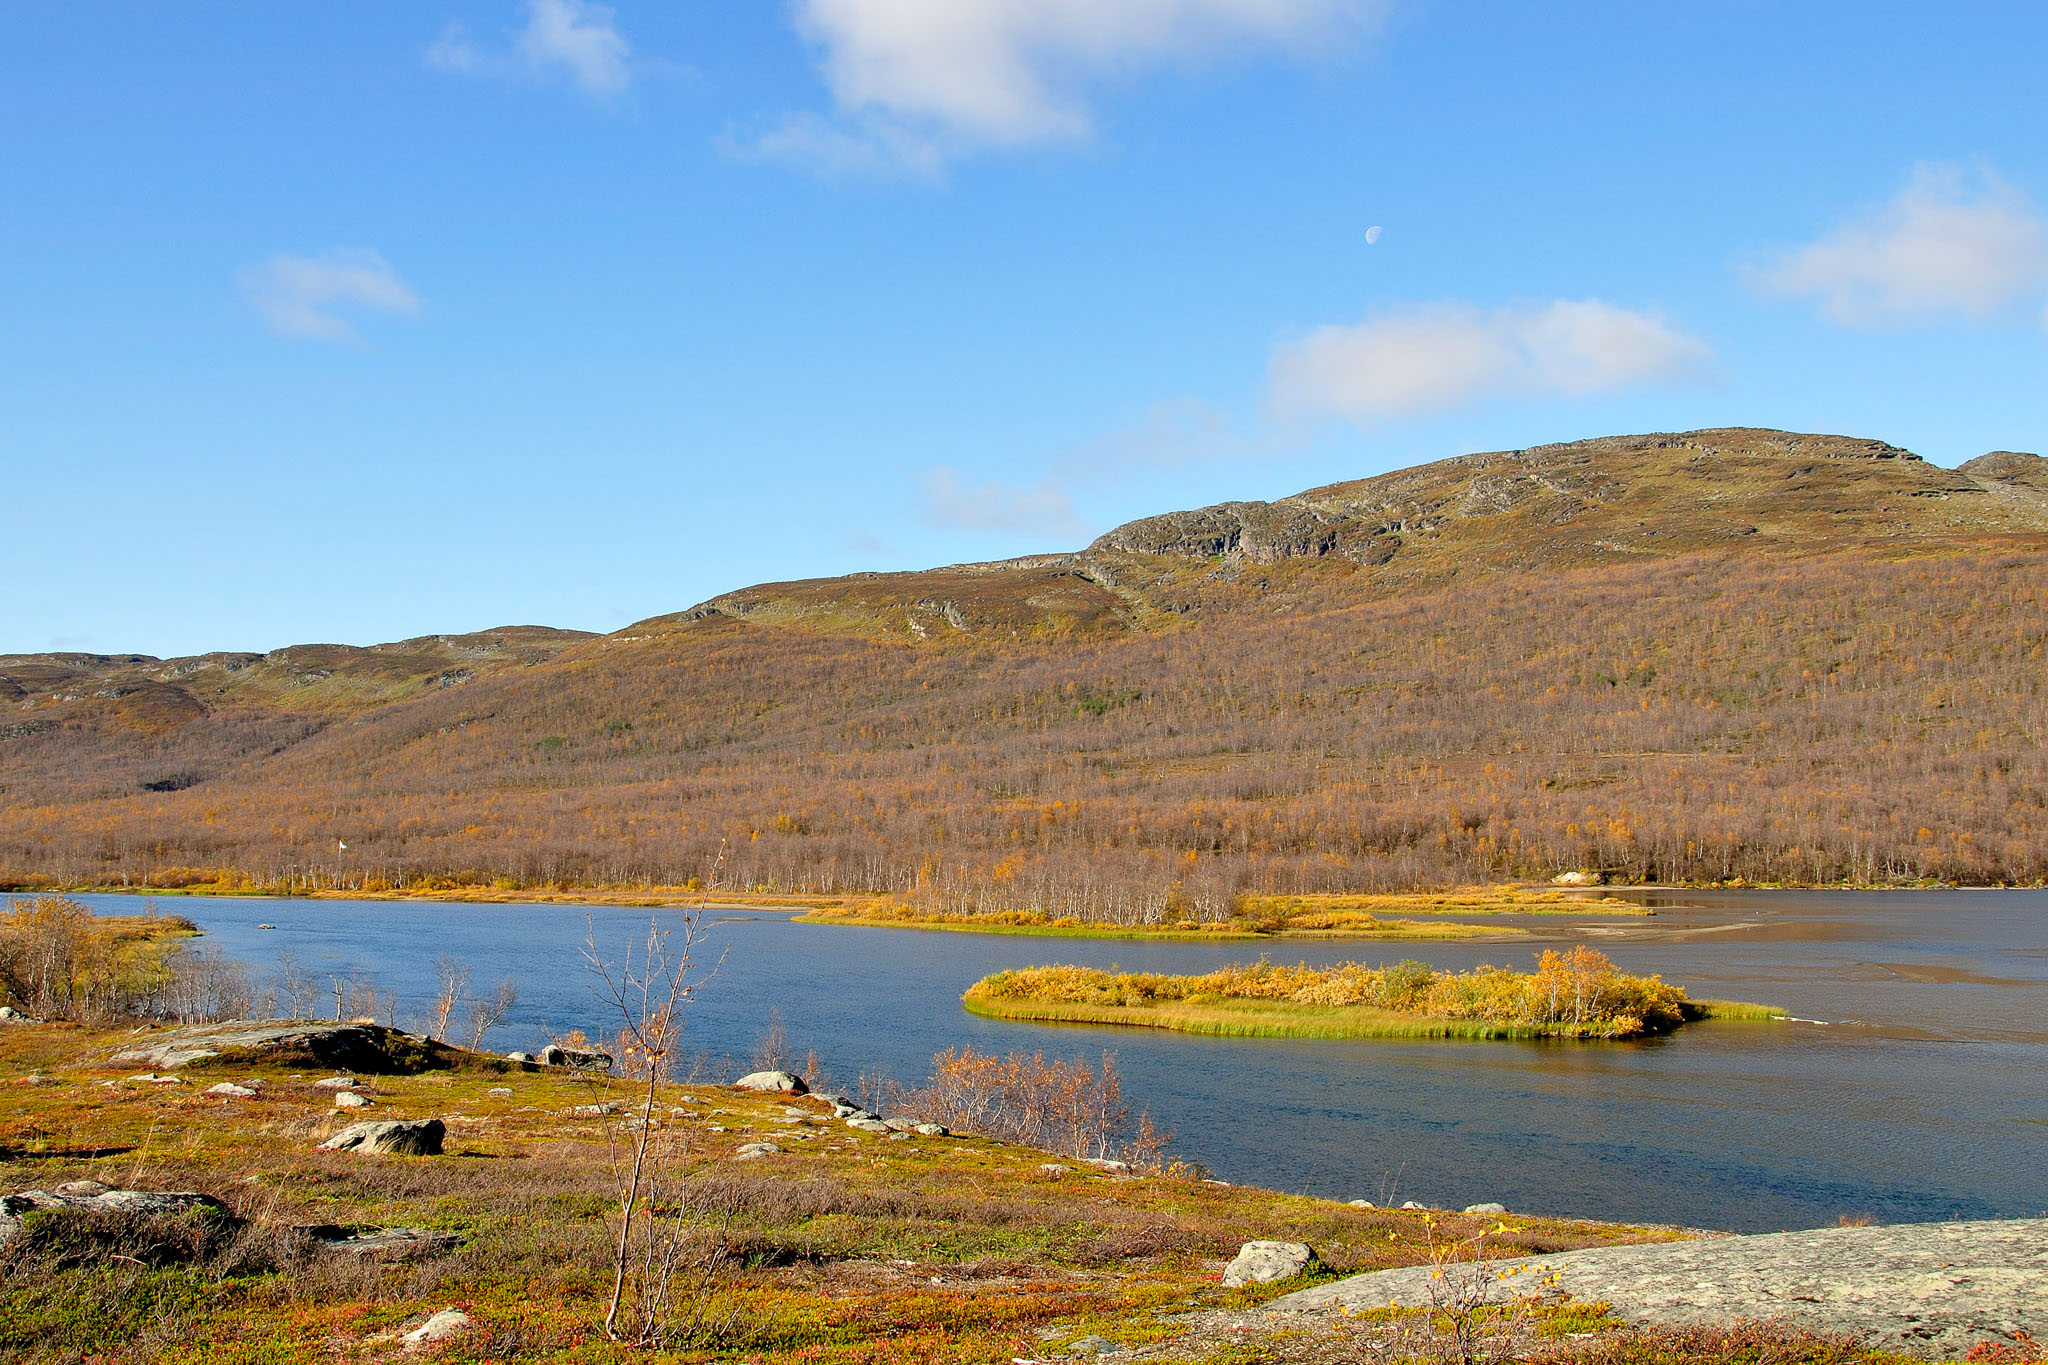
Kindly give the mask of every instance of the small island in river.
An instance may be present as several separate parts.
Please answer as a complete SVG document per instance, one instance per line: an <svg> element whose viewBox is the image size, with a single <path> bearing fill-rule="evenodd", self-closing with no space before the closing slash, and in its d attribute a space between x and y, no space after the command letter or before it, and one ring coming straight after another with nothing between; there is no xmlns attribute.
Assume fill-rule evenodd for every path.
<svg viewBox="0 0 2048 1365"><path fill-rule="evenodd" d="M1055 965L997 972L973 984L962 997L967 1010L980 1015L1022 1022L1112 1024L1224 1036L1307 1038L1631 1039L1661 1034L1698 1019L1782 1019L1786 1012L1771 1006L1696 1000L1659 977L1620 973L1606 956L1583 944L1567 952L1544 951L1532 973L1487 965L1466 973L1443 972L1413 960L1382 966L1350 962L1321 967L1277 965L1265 959L1198 975L1173 976Z"/></svg>

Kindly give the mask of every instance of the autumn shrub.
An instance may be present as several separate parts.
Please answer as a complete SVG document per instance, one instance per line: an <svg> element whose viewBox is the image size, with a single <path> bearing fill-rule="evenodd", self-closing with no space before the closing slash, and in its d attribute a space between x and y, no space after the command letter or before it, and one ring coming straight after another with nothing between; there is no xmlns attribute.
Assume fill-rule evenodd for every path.
<svg viewBox="0 0 2048 1365"><path fill-rule="evenodd" d="M1041 1051L1027 1054L1019 1050L998 1057L964 1045L935 1055L932 1074L924 1086L897 1095L898 1111L955 1129L1047 1150L1083 1160L1117 1159L1152 1170L1167 1170L1165 1150L1171 1136L1158 1131L1145 1111L1135 1113L1123 1096L1113 1053L1101 1053L1098 1062L1048 1060Z"/></svg>

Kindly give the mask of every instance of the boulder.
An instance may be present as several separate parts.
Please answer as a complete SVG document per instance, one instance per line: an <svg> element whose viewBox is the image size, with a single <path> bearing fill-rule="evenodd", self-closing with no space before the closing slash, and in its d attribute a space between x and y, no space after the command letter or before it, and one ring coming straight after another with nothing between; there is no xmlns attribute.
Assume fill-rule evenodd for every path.
<svg viewBox="0 0 2048 1365"><path fill-rule="evenodd" d="M404 1227L357 1229L328 1224L293 1228L311 1241L318 1252L364 1257L386 1257L394 1259L449 1251L460 1245L462 1239L455 1233Z"/></svg>
<svg viewBox="0 0 2048 1365"><path fill-rule="evenodd" d="M1349 1207L1363 1209L1373 1209L1378 1206L1371 1201L1363 1199L1354 1199L1347 1202Z"/></svg>
<svg viewBox="0 0 2048 1365"><path fill-rule="evenodd" d="M415 1347L436 1344L465 1334L472 1327L472 1320L467 1314L455 1309L446 1309L435 1313L418 1327L404 1334L403 1339L407 1344Z"/></svg>
<svg viewBox="0 0 2048 1365"><path fill-rule="evenodd" d="M497 1098L510 1097L514 1094L513 1090L507 1087L493 1087L486 1091L487 1096Z"/></svg>
<svg viewBox="0 0 2048 1365"><path fill-rule="evenodd" d="M533 1064L535 1060L532 1055L522 1051L515 1051L506 1054L506 1060L520 1064Z"/></svg>
<svg viewBox="0 0 2048 1365"><path fill-rule="evenodd" d="M1498 1202L1480 1202L1466 1207L1461 1211L1468 1215L1501 1215L1507 1212L1506 1206Z"/></svg>
<svg viewBox="0 0 2048 1365"><path fill-rule="evenodd" d="M611 1071L615 1060L608 1054L596 1051L567 1048L551 1043L540 1050L535 1059L540 1065L564 1067L580 1070Z"/></svg>
<svg viewBox="0 0 2048 1365"><path fill-rule="evenodd" d="M446 1130L444 1123L438 1119L426 1120L366 1122L351 1125L319 1144L320 1150L396 1155L435 1155L441 1153Z"/></svg>
<svg viewBox="0 0 2048 1365"><path fill-rule="evenodd" d="M1110 1174L1130 1174L1133 1170L1129 1163L1119 1160L1104 1158L1084 1159L1084 1164L1090 1165Z"/></svg>
<svg viewBox="0 0 2048 1365"><path fill-rule="evenodd" d="M204 1094L226 1098L246 1098L255 1097L258 1092L254 1089L231 1082L222 1082L208 1088Z"/></svg>
<svg viewBox="0 0 2048 1365"><path fill-rule="evenodd" d="M1244 1244L1224 1272L1223 1282L1226 1287L1271 1283L1294 1278L1308 1271L1317 1261L1316 1252L1304 1242L1252 1241Z"/></svg>
<svg viewBox="0 0 2048 1365"><path fill-rule="evenodd" d="M891 1131L886 1123L872 1118L850 1118L844 1121L848 1128L858 1131L876 1134L884 1134Z"/></svg>
<svg viewBox="0 0 2048 1365"><path fill-rule="evenodd" d="M751 1091L800 1095L808 1093L809 1087L801 1077L786 1071L773 1070L755 1072L741 1077L733 1083L734 1087Z"/></svg>
<svg viewBox="0 0 2048 1365"><path fill-rule="evenodd" d="M934 1123L921 1123L915 1126L915 1131L918 1135L930 1137L946 1137L951 1136L950 1131L944 1126Z"/></svg>
<svg viewBox="0 0 2048 1365"><path fill-rule="evenodd" d="M1553 884L1572 887L1583 887L1598 886L1604 883L1604 874L1595 870L1573 870L1557 874L1552 879Z"/></svg>
<svg viewBox="0 0 2048 1365"><path fill-rule="evenodd" d="M370 1099L352 1090L341 1090L334 1093L332 1103L335 1108L353 1108L368 1107L373 1103Z"/></svg>
<svg viewBox="0 0 2048 1365"><path fill-rule="evenodd" d="M237 1022L172 1029L116 1050L106 1059L109 1065L175 1069L196 1061L232 1054L269 1064L301 1063L372 1074L411 1073L444 1063L456 1050L420 1037L371 1023Z"/></svg>
<svg viewBox="0 0 2048 1365"><path fill-rule="evenodd" d="M899 1116L882 1120L887 1128L895 1132L906 1133L913 1132L917 1126L917 1121Z"/></svg>
<svg viewBox="0 0 2048 1365"><path fill-rule="evenodd" d="M758 1142L743 1145L734 1152L734 1159L744 1161L755 1160L779 1154L781 1150L776 1144L765 1142Z"/></svg>
<svg viewBox="0 0 2048 1365"><path fill-rule="evenodd" d="M99 1182L87 1180L67 1183L52 1191L30 1190L0 1198L0 1248L4 1248L20 1231L26 1215L38 1211L70 1209L98 1213L158 1215L205 1211L227 1220L234 1217L219 1200L209 1195L193 1192L158 1192L110 1188Z"/></svg>
<svg viewBox="0 0 2048 1365"><path fill-rule="evenodd" d="M317 1088L339 1090L350 1090L355 1088L358 1083L353 1077L336 1076L325 1078L312 1083Z"/></svg>

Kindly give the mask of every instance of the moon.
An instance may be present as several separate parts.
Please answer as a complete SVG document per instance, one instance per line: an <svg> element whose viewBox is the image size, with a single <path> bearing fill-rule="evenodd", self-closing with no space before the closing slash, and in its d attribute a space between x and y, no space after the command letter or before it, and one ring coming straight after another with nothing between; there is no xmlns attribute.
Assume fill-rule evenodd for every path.
<svg viewBox="0 0 2048 1365"><path fill-rule="evenodd" d="M1365 242L1369 245L1376 244L1382 235L1382 228L1379 224L1368 227L1364 235Z"/></svg>

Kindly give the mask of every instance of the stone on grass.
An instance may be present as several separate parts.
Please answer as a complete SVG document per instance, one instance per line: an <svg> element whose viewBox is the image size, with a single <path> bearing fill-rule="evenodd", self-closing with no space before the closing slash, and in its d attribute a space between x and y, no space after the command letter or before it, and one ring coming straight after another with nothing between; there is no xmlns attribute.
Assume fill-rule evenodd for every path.
<svg viewBox="0 0 2048 1365"><path fill-rule="evenodd" d="M350 1108L369 1107L373 1101L352 1090L342 1090L335 1093L333 1097L333 1106L337 1108Z"/></svg>
<svg viewBox="0 0 2048 1365"><path fill-rule="evenodd" d="M358 1083L353 1077L339 1076L333 1076L316 1081L312 1084L317 1088L340 1090L353 1090Z"/></svg>
<svg viewBox="0 0 2048 1365"><path fill-rule="evenodd" d="M916 1126L914 1131L920 1136L935 1137L951 1137L950 1131L943 1126L935 1123L921 1123Z"/></svg>
<svg viewBox="0 0 2048 1365"><path fill-rule="evenodd" d="M439 1119L424 1120L367 1122L351 1125L319 1144L319 1150L352 1151L360 1153L394 1155L440 1155L446 1131L445 1124Z"/></svg>
<svg viewBox="0 0 2048 1365"><path fill-rule="evenodd" d="M226 1220L234 1216L216 1197L194 1192L158 1192L109 1188L98 1181L67 1182L53 1191L30 1190L0 1198L0 1248L4 1248L20 1232L24 1218L32 1212L70 1209L90 1212L138 1215L160 1215L204 1211Z"/></svg>
<svg viewBox="0 0 2048 1365"><path fill-rule="evenodd" d="M773 1143L764 1142L744 1144L735 1151L733 1159L742 1161L755 1160L779 1154L782 1149Z"/></svg>
<svg viewBox="0 0 2048 1365"><path fill-rule="evenodd" d="M490 1097L509 1097L513 1095L513 1090L507 1087L494 1087L487 1090L486 1094Z"/></svg>
<svg viewBox="0 0 2048 1365"><path fill-rule="evenodd" d="M539 1064L547 1066L560 1066L580 1070L611 1071L615 1060L608 1054L596 1051L566 1048L552 1043L541 1049L536 1058Z"/></svg>
<svg viewBox="0 0 2048 1365"><path fill-rule="evenodd" d="M1132 1170L1131 1164L1120 1160L1104 1158L1084 1159L1084 1163L1097 1168L1109 1174L1130 1174Z"/></svg>
<svg viewBox="0 0 2048 1365"><path fill-rule="evenodd" d="M397 1259L449 1251L460 1245L462 1239L456 1233L403 1227L360 1229L324 1224L293 1228L310 1240L320 1253Z"/></svg>
<svg viewBox="0 0 2048 1365"><path fill-rule="evenodd" d="M1374 1209L1378 1207L1373 1201L1362 1199L1354 1199L1347 1202L1349 1207L1363 1209Z"/></svg>
<svg viewBox="0 0 2048 1365"><path fill-rule="evenodd" d="M227 1023L172 1029L148 1037L109 1055L110 1066L141 1065L164 1071L225 1054L253 1054L265 1061L380 1074L414 1072L457 1050L403 1031L365 1022L235 1021Z"/></svg>
<svg viewBox="0 0 2048 1365"><path fill-rule="evenodd" d="M1121 1354L1126 1353L1129 1348L1096 1334L1091 1334L1078 1339L1067 1346L1066 1350L1069 1355L1078 1356L1087 1356Z"/></svg>
<svg viewBox="0 0 2048 1365"><path fill-rule="evenodd" d="M1506 1206L1498 1202L1480 1202L1466 1207L1461 1211L1468 1215L1501 1215L1507 1212Z"/></svg>
<svg viewBox="0 0 2048 1365"><path fill-rule="evenodd" d="M809 1088L804 1079L790 1072L781 1070L764 1070L744 1075L733 1083L734 1088L760 1092L801 1095L808 1093Z"/></svg>
<svg viewBox="0 0 2048 1365"><path fill-rule="evenodd" d="M1294 1278L1306 1272L1317 1260L1316 1253L1305 1242L1253 1241L1244 1244L1224 1272L1223 1282L1226 1287L1271 1283Z"/></svg>
<svg viewBox="0 0 2048 1365"><path fill-rule="evenodd" d="M891 1131L886 1123L873 1118L861 1118L857 1117L845 1120L845 1126L856 1131L878 1134L883 1134Z"/></svg>
<svg viewBox="0 0 2048 1365"><path fill-rule="evenodd" d="M467 1314L455 1309L444 1309L434 1314L418 1327L404 1334L403 1340L409 1345L418 1346L429 1345L452 1339L467 1332L472 1325L472 1320Z"/></svg>
<svg viewBox="0 0 2048 1365"><path fill-rule="evenodd" d="M521 1051L516 1051L506 1054L506 1060L512 1062L520 1064L533 1064L534 1058L528 1053Z"/></svg>
<svg viewBox="0 0 2048 1365"><path fill-rule="evenodd" d="M1413 1200L1409 1200L1403 1202L1399 1207L1403 1210L1424 1210L1427 1206Z"/></svg>
<svg viewBox="0 0 2048 1365"><path fill-rule="evenodd" d="M209 1095L227 1098L244 1098L255 1097L258 1092L251 1088L231 1082L221 1082L210 1087L204 1092Z"/></svg>

